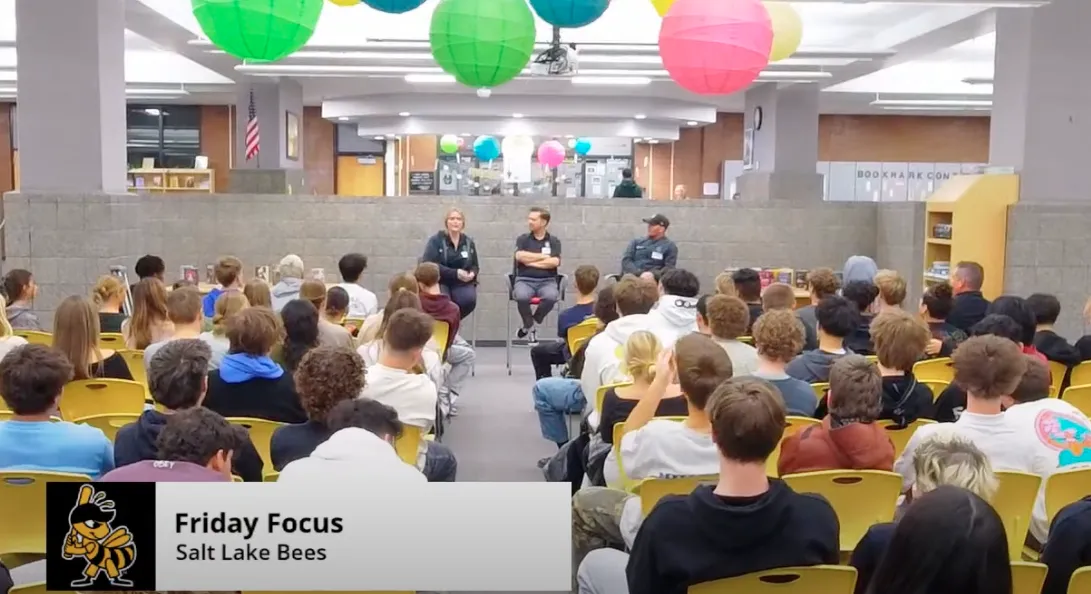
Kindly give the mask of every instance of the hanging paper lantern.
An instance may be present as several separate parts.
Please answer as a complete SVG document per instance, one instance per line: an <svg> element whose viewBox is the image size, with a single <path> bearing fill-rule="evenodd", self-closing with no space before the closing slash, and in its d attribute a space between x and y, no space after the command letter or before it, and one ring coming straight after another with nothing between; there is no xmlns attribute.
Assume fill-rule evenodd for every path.
<svg viewBox="0 0 1091 594"><path fill-rule="evenodd" d="M803 25L801 18L797 11L788 2L766 2L765 6L770 16L773 32L773 41L769 62L776 62L788 58L798 50L802 39Z"/></svg>
<svg viewBox="0 0 1091 594"><path fill-rule="evenodd" d="M605 11L609 4L609 0L530 0L530 4L539 17L547 23L555 27L566 28L577 28L585 26L597 20Z"/></svg>
<svg viewBox="0 0 1091 594"><path fill-rule="evenodd" d="M349 7L357 5L360 3L360 0L329 0L332 4L343 7Z"/></svg>
<svg viewBox="0 0 1091 594"><path fill-rule="evenodd" d="M588 138L577 138L573 148L574 152L580 156L584 156L590 152L591 148L591 142Z"/></svg>
<svg viewBox="0 0 1091 594"><path fill-rule="evenodd" d="M410 11L417 8L423 4L426 0L362 0L364 4L382 12L398 14Z"/></svg>
<svg viewBox="0 0 1091 594"><path fill-rule="evenodd" d="M506 136L501 143L501 154L507 158L524 158L529 160L534 151L534 142L530 137L523 135Z"/></svg>
<svg viewBox="0 0 1091 594"><path fill-rule="evenodd" d="M562 144L554 139L543 143L539 146L537 154L538 162L550 168L556 168L564 161L565 155L565 150Z"/></svg>
<svg viewBox="0 0 1091 594"><path fill-rule="evenodd" d="M491 161L497 158L500 154L500 145L494 137L490 136L479 136L474 142L473 147L475 155L480 161Z"/></svg>
<svg viewBox="0 0 1091 594"><path fill-rule="evenodd" d="M459 148L459 139L457 136L448 134L441 137L439 145L442 152L448 154L452 154L457 152Z"/></svg>
<svg viewBox="0 0 1091 594"><path fill-rule="evenodd" d="M676 0L651 0L651 1L657 12L661 17L665 16L675 1Z"/></svg>
<svg viewBox="0 0 1091 594"><path fill-rule="evenodd" d="M576 139L572 138L570 138L567 143L568 148L574 150L576 143Z"/></svg>
<svg viewBox="0 0 1091 594"><path fill-rule="evenodd" d="M677 0L662 21L659 37L659 46L663 65L675 82L689 91L704 95L721 95L730 94L747 88L768 64L773 34L769 13L759 0Z"/></svg>
<svg viewBox="0 0 1091 594"><path fill-rule="evenodd" d="M529 61L534 46L536 30L533 15L524 0L441 0L431 17L430 42L433 56L440 67L462 84L472 87L495 87L511 80L521 72Z"/></svg>
<svg viewBox="0 0 1091 594"><path fill-rule="evenodd" d="M465 144L465 139L460 136L456 138L457 146L460 150Z"/></svg>
<svg viewBox="0 0 1091 594"><path fill-rule="evenodd" d="M280 60L304 46L313 34L324 4L323 0L192 0L193 13L205 36L216 46L236 58L253 62L270 62Z"/></svg>

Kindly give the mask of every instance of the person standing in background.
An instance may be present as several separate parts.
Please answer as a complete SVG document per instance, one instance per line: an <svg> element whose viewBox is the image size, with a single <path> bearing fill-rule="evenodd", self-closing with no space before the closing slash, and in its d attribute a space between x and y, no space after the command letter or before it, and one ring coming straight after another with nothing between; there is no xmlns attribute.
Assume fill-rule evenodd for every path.
<svg viewBox="0 0 1091 594"><path fill-rule="evenodd" d="M461 210L452 207L445 216L445 229L437 233L428 240L421 261L438 264L440 271L440 289L459 307L462 320L467 317L476 309L478 274L480 269L476 247L472 238L463 233L465 226L465 217Z"/></svg>
<svg viewBox="0 0 1091 594"><path fill-rule="evenodd" d="M633 178L633 171L627 168L622 170L622 181L615 187L612 198L643 198L643 192L640 186L636 184Z"/></svg>
<svg viewBox="0 0 1091 594"><path fill-rule="evenodd" d="M656 214L652 217L643 219L644 223L648 225L646 237L632 240L623 255L622 260L622 274L630 274L650 280L658 280L658 274L664 270L676 267L678 252L676 244L670 239L665 236L670 223L669 219L661 214Z"/></svg>
<svg viewBox="0 0 1091 594"><path fill-rule="evenodd" d="M946 320L950 324L968 334L971 333L972 327L986 316L990 303L982 294L982 289L984 278L984 270L980 264L970 261L962 261L957 264L951 276L955 297L953 307Z"/></svg>
<svg viewBox="0 0 1091 594"><path fill-rule="evenodd" d="M685 185L680 184L675 187L671 200L674 201L679 201L688 200L689 198L686 193L686 189Z"/></svg>

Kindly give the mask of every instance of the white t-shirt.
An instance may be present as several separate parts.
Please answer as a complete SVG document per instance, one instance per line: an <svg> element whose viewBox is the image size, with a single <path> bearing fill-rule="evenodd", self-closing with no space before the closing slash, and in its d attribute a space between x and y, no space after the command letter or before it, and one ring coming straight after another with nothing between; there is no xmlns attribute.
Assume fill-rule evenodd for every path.
<svg viewBox="0 0 1091 594"><path fill-rule="evenodd" d="M376 313L378 309L378 303L376 295L372 292L354 283L341 283L336 285L344 289L349 294L349 308L347 314L349 318L364 318L369 315Z"/></svg>
<svg viewBox="0 0 1091 594"><path fill-rule="evenodd" d="M410 373L403 370L391 368L376 362L367 368L366 385L359 397L372 399L394 408L401 422L405 424L415 426L427 431L433 427L436 415L437 391L436 385L427 375Z"/></svg>
<svg viewBox="0 0 1091 594"><path fill-rule="evenodd" d="M0 337L0 361L15 348L28 344L28 341L22 337L11 335L13 336Z"/></svg>
<svg viewBox="0 0 1091 594"><path fill-rule="evenodd" d="M757 350L752 346L737 340L726 340L718 338L713 338L714 342L723 348L728 355L732 365L732 377L736 377L744 375L750 375L757 371L758 363L758 357Z"/></svg>

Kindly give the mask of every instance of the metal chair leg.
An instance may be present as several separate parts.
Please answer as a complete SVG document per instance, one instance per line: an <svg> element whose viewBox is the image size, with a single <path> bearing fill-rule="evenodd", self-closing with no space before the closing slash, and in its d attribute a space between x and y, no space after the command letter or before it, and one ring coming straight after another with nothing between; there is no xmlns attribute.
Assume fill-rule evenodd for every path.
<svg viewBox="0 0 1091 594"><path fill-rule="evenodd" d="M478 325L477 327L478 316L476 311L471 314L473 318L472 329L473 334L472 338L471 345L476 354L477 350L477 345L476 343L478 335ZM476 356L471 364L471 376L476 377Z"/></svg>
<svg viewBox="0 0 1091 594"><path fill-rule="evenodd" d="M506 310L506 332L505 336L506 348L506 362L507 372L509 376L512 375L512 361L511 352L512 348L511 317L510 315L511 311L511 305L512 301L509 298Z"/></svg>

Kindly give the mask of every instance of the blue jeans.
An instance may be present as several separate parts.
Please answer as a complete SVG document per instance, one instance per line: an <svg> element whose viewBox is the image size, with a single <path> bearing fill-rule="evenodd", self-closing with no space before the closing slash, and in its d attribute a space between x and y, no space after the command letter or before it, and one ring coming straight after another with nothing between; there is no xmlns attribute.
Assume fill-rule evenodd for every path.
<svg viewBox="0 0 1091 594"><path fill-rule="evenodd" d="M579 380L555 377L547 377L537 381L532 390L535 407L538 414L543 438L561 445L570 439L565 418L565 414L577 414L583 411L586 406L586 401Z"/></svg>
<svg viewBox="0 0 1091 594"><path fill-rule="evenodd" d="M426 447L426 455L424 467L422 471L429 482L454 482L457 471L457 461L452 450L444 444L428 441Z"/></svg>

